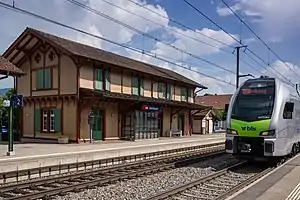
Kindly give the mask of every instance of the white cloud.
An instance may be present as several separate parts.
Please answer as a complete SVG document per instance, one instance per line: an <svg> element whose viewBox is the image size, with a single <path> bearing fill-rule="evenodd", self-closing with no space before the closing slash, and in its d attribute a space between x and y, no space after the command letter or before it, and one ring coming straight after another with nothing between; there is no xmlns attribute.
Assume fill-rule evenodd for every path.
<svg viewBox="0 0 300 200"><path fill-rule="evenodd" d="M254 22L258 23L264 38L269 39L274 42L279 42L281 37L288 37L296 34L299 29L300 25L300 20L299 16L300 10L300 0L290 0L286 1L280 0L235 0L235 4L230 7L247 17ZM218 7L217 11L220 16L225 16L232 15L232 12L226 7L222 5L222 7ZM273 39L276 38L276 40Z"/></svg>
<svg viewBox="0 0 300 200"><path fill-rule="evenodd" d="M232 11L226 7L222 7L218 6L217 9L217 13L221 16L225 17L226 16L233 15ZM236 12L237 10L238 12L241 8L240 4L236 3L238 4L232 5L234 6L230 6L231 9Z"/></svg>
<svg viewBox="0 0 300 200"><path fill-rule="evenodd" d="M300 70L299 66L295 65L291 63L287 62L284 63L278 60L271 64L272 65L268 68L268 72L267 70L265 70L262 72L269 76L274 77L274 75L275 73L277 77L279 77L284 80L282 77L283 76L285 77L293 83L299 83L299 80ZM283 75L281 76L279 75L273 70L269 68L273 68L274 69L281 74ZM272 71L272 73L269 72Z"/></svg>
<svg viewBox="0 0 300 200"><path fill-rule="evenodd" d="M161 25L161 26L144 20L103 2L99 0L83 0L87 5L95 9L134 27L157 37L177 47L201 57L216 55L215 59L208 59L214 62L219 57L221 48L225 48L224 45L200 35L204 34L217 39L229 45L233 45L235 41L224 32L207 28L200 28L196 30L199 34L193 31L185 30L173 26L169 24L168 15L163 7L148 4L144 1L138 0L134 0L138 3L159 13L167 18L166 19L152 13L128 1L119 0L109 1L119 6L134 13L145 17ZM12 32L0 32L0 44L6 46L28 26L39 29L81 42L90 45L128 56L132 58L171 69L194 80L208 87L207 92L214 93L225 93L234 91L234 87L203 76L197 73L186 70L174 65L168 64L148 56L120 48L95 38L67 30L66 29L43 22L21 15L5 11L0 14L0 18L5 20L5 24L11 24ZM64 1L47 1L47 7L40 3L36 5L36 1L30 0L24 2L20 0L16 0L18 6L63 22L64 23L119 43L129 44L141 48L141 41L137 33L122 26L116 24L93 13L84 10ZM154 53L172 58L178 63L190 61L191 57L174 49L153 40L148 39L145 43L145 48ZM235 75L222 72L222 74L214 67L210 65L205 65L194 59L194 63L200 63L196 66L204 66L200 68L193 65L192 68L227 81L235 84ZM183 36L184 34L215 46L218 48L213 48L198 42L193 39ZM224 65L225 62L220 61L220 65ZM169 29L164 29L160 26L167 27ZM232 36L238 38L237 34ZM7 35L12 34L13 38ZM227 62L227 67L230 66Z"/></svg>
<svg viewBox="0 0 300 200"><path fill-rule="evenodd" d="M169 31L169 33L175 37L175 41L171 44L185 51L199 56L203 55L207 55L220 52L220 49L227 47L219 42L215 41L203 36L204 35L208 36L211 38L215 38L224 43L228 45L233 45L235 42L235 40L229 36L222 30L218 31L206 28L204 28L201 30L197 30L193 31L189 30L183 30L176 27L171 27L172 30L175 30L175 32ZM157 42L154 48L153 53L157 53L161 55L171 55L175 58L185 59L189 56L171 47L161 43ZM240 38L236 35L232 34L233 38L234 37L238 39ZM196 41L203 41L203 44ZM208 44L212 46L208 46Z"/></svg>

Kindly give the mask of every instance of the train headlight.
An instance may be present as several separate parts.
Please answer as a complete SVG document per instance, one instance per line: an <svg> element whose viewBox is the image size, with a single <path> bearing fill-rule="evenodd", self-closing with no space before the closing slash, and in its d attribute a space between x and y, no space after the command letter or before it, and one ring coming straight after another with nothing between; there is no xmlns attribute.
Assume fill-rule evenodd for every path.
<svg viewBox="0 0 300 200"><path fill-rule="evenodd" d="M237 135L237 131L232 129L228 129L228 127L226 130L226 134Z"/></svg>
<svg viewBox="0 0 300 200"><path fill-rule="evenodd" d="M262 136L274 136L275 134L275 130L266 130L268 131L263 131L259 134Z"/></svg>

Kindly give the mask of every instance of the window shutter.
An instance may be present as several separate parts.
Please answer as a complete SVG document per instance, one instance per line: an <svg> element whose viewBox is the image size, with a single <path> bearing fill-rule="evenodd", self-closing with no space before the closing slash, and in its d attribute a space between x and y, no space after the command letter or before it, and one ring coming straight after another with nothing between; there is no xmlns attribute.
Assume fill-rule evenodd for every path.
<svg viewBox="0 0 300 200"><path fill-rule="evenodd" d="M34 112L34 121L35 131L40 131L41 125L41 110L39 109L35 109Z"/></svg>
<svg viewBox="0 0 300 200"><path fill-rule="evenodd" d="M144 96L144 87L143 80L141 77L140 82L140 95L143 96Z"/></svg>
<svg viewBox="0 0 300 200"><path fill-rule="evenodd" d="M163 97L162 84L163 83L158 83L158 94L159 98L162 98Z"/></svg>
<svg viewBox="0 0 300 200"><path fill-rule="evenodd" d="M105 70L105 90L110 91L110 72L107 70Z"/></svg>
<svg viewBox="0 0 300 200"><path fill-rule="evenodd" d="M132 94L137 95L138 95L138 78L137 77L133 77L132 80Z"/></svg>
<svg viewBox="0 0 300 200"><path fill-rule="evenodd" d="M54 128L56 132L61 132L61 109L55 109L54 114L54 119L55 117L54 124Z"/></svg>
<svg viewBox="0 0 300 200"><path fill-rule="evenodd" d="M45 83L44 88L51 88L51 70L49 69L45 69L44 72L44 76L45 80L44 85Z"/></svg>
<svg viewBox="0 0 300 200"><path fill-rule="evenodd" d="M43 76L43 70L38 70L37 73L37 89L42 89L44 84L43 83L43 79L44 81Z"/></svg>
<svg viewBox="0 0 300 200"><path fill-rule="evenodd" d="M167 87L167 98L171 100L172 98L172 94L171 85L168 84Z"/></svg>
<svg viewBox="0 0 300 200"><path fill-rule="evenodd" d="M182 101L186 101L186 98L187 94L186 96L187 91L186 93L186 88L181 88L181 99Z"/></svg>
<svg viewBox="0 0 300 200"><path fill-rule="evenodd" d="M104 89L103 88L103 76L102 69L96 69L95 72L95 89L100 90Z"/></svg>
<svg viewBox="0 0 300 200"><path fill-rule="evenodd" d="M187 97L190 98L191 96L191 89L188 89L188 93Z"/></svg>

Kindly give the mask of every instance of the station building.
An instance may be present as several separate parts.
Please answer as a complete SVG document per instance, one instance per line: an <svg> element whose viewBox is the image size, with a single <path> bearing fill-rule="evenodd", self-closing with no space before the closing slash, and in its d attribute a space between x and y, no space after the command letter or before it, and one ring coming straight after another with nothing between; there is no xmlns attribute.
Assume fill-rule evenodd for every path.
<svg viewBox="0 0 300 200"><path fill-rule="evenodd" d="M182 130L184 135L192 135L192 110L201 110L206 107L194 103L195 99L194 92L196 88L207 88L175 72L131 59L89 46L33 29L27 27L5 52L3 56L27 74L16 79L16 91L24 96L24 106L22 110L21 133L23 138L55 139L65 137L72 141L89 141L89 129L88 116L92 109L95 119L93 140L124 139L136 140L141 139L148 139L169 136L170 130Z"/></svg>

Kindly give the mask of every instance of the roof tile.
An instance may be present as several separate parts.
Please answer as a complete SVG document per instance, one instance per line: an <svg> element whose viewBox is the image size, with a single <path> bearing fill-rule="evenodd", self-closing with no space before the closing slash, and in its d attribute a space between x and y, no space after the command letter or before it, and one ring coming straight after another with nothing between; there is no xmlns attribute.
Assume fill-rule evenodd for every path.
<svg viewBox="0 0 300 200"><path fill-rule="evenodd" d="M81 56L103 62L119 66L125 68L138 71L165 78L191 85L202 88L206 89L208 88L175 72L167 69L152 65L132 59L119 55L100 49L80 43L60 37L31 28L26 28L29 30L49 40L72 54L77 56Z"/></svg>
<svg viewBox="0 0 300 200"><path fill-rule="evenodd" d="M215 108L216 109L225 109L225 104L229 104L232 94L215 95L207 94L208 95L201 96L197 96L195 99L195 103L206 106L211 106Z"/></svg>
<svg viewBox="0 0 300 200"><path fill-rule="evenodd" d="M10 62L5 58L2 56L0 56L0 74L5 74L3 73L9 72L9 74L14 75L21 75L25 73L20 69L15 66L15 65Z"/></svg>

